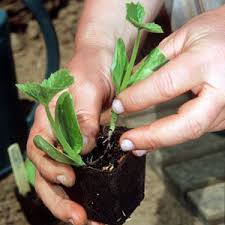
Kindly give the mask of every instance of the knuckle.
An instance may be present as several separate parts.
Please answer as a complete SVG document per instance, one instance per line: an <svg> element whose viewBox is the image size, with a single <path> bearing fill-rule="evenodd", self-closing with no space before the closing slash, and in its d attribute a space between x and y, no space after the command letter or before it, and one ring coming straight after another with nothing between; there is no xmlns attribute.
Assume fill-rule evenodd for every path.
<svg viewBox="0 0 225 225"><path fill-rule="evenodd" d="M194 119L189 119L188 122L188 128L190 131L190 139L196 139L200 137L204 132L203 126L202 125L198 120Z"/></svg>
<svg viewBox="0 0 225 225"><path fill-rule="evenodd" d="M161 96L166 99L172 98L176 88L175 87L173 76L173 72L171 71L167 71L169 72L163 73L161 77L157 77L156 79L156 83L155 84L158 91L160 95Z"/></svg>

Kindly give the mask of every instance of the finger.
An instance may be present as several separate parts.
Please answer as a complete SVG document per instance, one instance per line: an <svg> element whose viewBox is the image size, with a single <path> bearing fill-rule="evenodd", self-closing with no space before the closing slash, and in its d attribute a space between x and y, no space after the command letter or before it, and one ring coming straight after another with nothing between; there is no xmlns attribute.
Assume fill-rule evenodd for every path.
<svg viewBox="0 0 225 225"><path fill-rule="evenodd" d="M85 66L84 68L84 63L80 61L81 55L78 59L75 57L68 66L71 72L76 76L76 80L75 84L70 89L71 94L74 96L75 106L80 126L82 134L85 135L86 145L82 152L85 154L91 151L95 144L96 136L99 130L99 125L100 115L102 108L104 104L111 96L105 96L109 93L110 95L112 86L106 74L107 70L102 72L100 68L97 72L89 69L98 67L102 68L102 66L94 65L91 60L89 67ZM93 76L94 72L99 74L102 76ZM100 59L104 61L108 61L108 59ZM76 65L76 67L73 66Z"/></svg>
<svg viewBox="0 0 225 225"><path fill-rule="evenodd" d="M38 194L43 202L46 206L52 213L54 216L63 221L73 223L71 224L78 225L85 225L87 222L87 216L84 209L79 205L69 199L67 195L64 191L62 187L48 183L37 171L36 179L36 183L35 188Z"/></svg>
<svg viewBox="0 0 225 225"><path fill-rule="evenodd" d="M85 154L91 151L95 145L95 142L96 136L99 130L99 120L100 114L102 107L102 98L99 93L96 87L92 84L88 82L85 83L80 83L74 86L74 88L70 90L73 96L74 96L74 100L76 104L76 110L79 123L81 131L85 138L86 144L86 145L82 152Z"/></svg>
<svg viewBox="0 0 225 225"><path fill-rule="evenodd" d="M112 112L111 114L112 109L110 107L109 109L103 112L102 113L100 119L100 124L104 126L108 125L110 121L111 117Z"/></svg>
<svg viewBox="0 0 225 225"><path fill-rule="evenodd" d="M203 77L201 73L201 66L198 61L199 61L197 56L189 52L187 52L178 56L153 74L153 75L140 82L135 85L130 87L118 95L117 99L113 101L113 105L112 106L114 111L119 114L122 113L129 113L138 111L143 110L151 106L164 102L184 93L188 91L194 87L202 83ZM195 63L189 63L194 61ZM189 65L186 65L188 61Z"/></svg>
<svg viewBox="0 0 225 225"><path fill-rule="evenodd" d="M70 186L74 185L75 181L75 175L72 168L70 166L59 163L51 159L43 152L37 148L36 147L33 142L33 138L37 135L40 135L48 141L49 143L54 144L54 138L48 123L43 106L39 106L36 113L34 124L31 130L28 140L27 147L27 151L29 159L32 161L37 169L41 174L44 178L51 182L56 183L60 183L66 186Z"/></svg>
<svg viewBox="0 0 225 225"><path fill-rule="evenodd" d="M150 150L182 143L189 140L195 139L199 137L206 132L208 132L208 129L213 122L224 107L224 100L220 99L217 95L209 93L211 94L202 95L186 103L181 107L176 115L172 115L156 121L151 124L131 130L122 135L120 142L121 147L124 151L135 150ZM211 106L213 101L213 107Z"/></svg>

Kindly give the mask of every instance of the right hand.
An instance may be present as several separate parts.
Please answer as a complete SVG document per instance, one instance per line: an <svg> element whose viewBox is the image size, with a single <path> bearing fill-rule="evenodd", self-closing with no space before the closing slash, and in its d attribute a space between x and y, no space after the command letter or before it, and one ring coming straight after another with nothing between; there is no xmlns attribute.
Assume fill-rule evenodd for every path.
<svg viewBox="0 0 225 225"><path fill-rule="evenodd" d="M75 106L82 134L85 136L86 144L82 152L82 153L86 153L92 149L95 144L95 137L98 132L100 114L103 108L109 104L113 94L113 90L110 77L110 68L112 57L112 53L105 50L100 50L90 49L82 52L77 52L67 67L75 77L75 83L69 90L75 101ZM68 198L62 187L57 185L60 184L70 187L74 185L75 181L75 175L73 170L70 166L59 163L51 159L44 153L41 150L37 149L33 143L34 136L38 134L42 136L51 143L54 144L55 140L53 135L43 106L39 106L36 111L35 120L29 136L27 148L29 157L37 168L36 177L35 188L39 196L52 213L58 218L63 221L78 225L83 225L87 224L87 216L85 210L79 205ZM54 111L56 100L55 98L50 104L51 111ZM89 220L89 224L95 224L99 225L100 224Z"/></svg>

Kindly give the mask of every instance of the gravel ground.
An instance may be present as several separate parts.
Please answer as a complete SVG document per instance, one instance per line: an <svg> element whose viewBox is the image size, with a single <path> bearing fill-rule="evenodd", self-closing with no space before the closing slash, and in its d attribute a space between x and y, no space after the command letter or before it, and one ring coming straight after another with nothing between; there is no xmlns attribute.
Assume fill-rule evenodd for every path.
<svg viewBox="0 0 225 225"><path fill-rule="evenodd" d="M197 219L189 214L170 193L166 190L165 186L161 181L151 170L149 166L147 166L146 187L146 195L145 199L139 208L135 212L132 217L127 223L127 225L133 225L137 224L142 225L202 225L202 223ZM35 21L30 21L26 34L12 34L12 43L16 68L18 82L37 81L42 81L45 68L45 51L44 44L37 25ZM57 19L53 19L59 38L61 54L61 65L64 65L71 58L73 51L73 39L76 28L76 24L82 4L82 3L71 0L68 6L60 11ZM28 225L22 213L19 205L15 198L13 190L15 186L13 176L10 176L0 182L0 225ZM21 98L25 98L22 94Z"/></svg>

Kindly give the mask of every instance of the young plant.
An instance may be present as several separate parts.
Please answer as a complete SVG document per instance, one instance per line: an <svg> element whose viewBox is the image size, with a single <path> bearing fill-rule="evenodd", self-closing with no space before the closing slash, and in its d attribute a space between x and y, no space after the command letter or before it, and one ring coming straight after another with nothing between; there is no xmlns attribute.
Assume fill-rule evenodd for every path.
<svg viewBox="0 0 225 225"><path fill-rule="evenodd" d="M127 12L126 19L137 28L137 36L135 40L133 48L129 61L128 58L124 42L120 37L116 43L111 71L112 79L115 86L116 94L117 95L128 87L144 79L149 76L167 62L166 58L161 52L159 48L156 48L152 50L138 69L132 74L133 68L136 60L143 31L154 33L164 33L160 25L153 23L144 23L145 12L143 6L139 3L127 3ZM111 136L116 127L116 122L119 116L114 112L112 112L111 120L110 125L109 132L109 136Z"/></svg>
<svg viewBox="0 0 225 225"><path fill-rule="evenodd" d="M62 69L52 74L49 79L45 80L40 84L33 83L23 84L17 84L18 89L31 97L44 106L49 121L54 134L58 142L64 150L60 151L55 147L39 135L35 136L33 141L36 147L48 154L51 158L59 162L79 167L85 165L80 154L83 147L83 138L81 134L72 97L68 91L61 92L70 86L74 83L74 79L67 70ZM163 33L162 27L154 23L144 23L145 12L143 6L139 3L128 3L126 19L137 28L137 36L135 41L130 59L128 58L124 42L121 38L117 40L111 68L112 79L116 90L116 95L117 95L128 87L144 79L155 71L167 62L166 57L160 52L159 48L153 49L143 62L139 68L132 74L133 68L136 60L143 31L147 31L153 33ZM110 138L116 127L118 116L116 113L112 112L109 130L109 136ZM55 110L55 115L53 116L49 108L49 104L54 97L60 93Z"/></svg>
<svg viewBox="0 0 225 225"><path fill-rule="evenodd" d="M49 79L45 80L40 84L33 83L23 84L17 84L18 89L33 98L38 102L44 106L49 121L54 134L57 139L58 143L62 146L63 151L60 151L54 146L48 142L42 137L38 135L34 137L34 144L40 149L49 155L50 157L59 162L72 165L79 167L85 165L80 155L83 145L83 138L81 134L76 114L74 110L74 105L72 97L69 92L65 91L61 93L57 101L55 111L55 115L54 118L49 108L49 104L54 97L68 87L74 83L74 79L67 70L61 69L51 75Z"/></svg>

